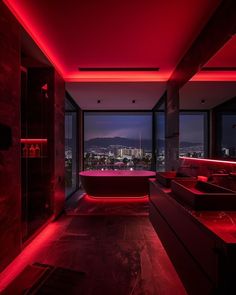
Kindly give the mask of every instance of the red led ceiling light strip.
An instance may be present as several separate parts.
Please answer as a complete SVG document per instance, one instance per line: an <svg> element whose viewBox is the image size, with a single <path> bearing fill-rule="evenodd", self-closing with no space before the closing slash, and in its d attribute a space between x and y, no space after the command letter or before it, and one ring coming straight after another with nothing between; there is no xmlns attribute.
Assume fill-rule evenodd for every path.
<svg viewBox="0 0 236 295"><path fill-rule="evenodd" d="M190 81L236 81L236 71L224 71L220 72L202 71L204 72L199 72L190 79Z"/></svg>
<svg viewBox="0 0 236 295"><path fill-rule="evenodd" d="M219 160L210 159L202 158L198 158L184 157L180 157L180 159L192 160L196 161L209 162L218 163L231 164L236 165L236 161Z"/></svg>
<svg viewBox="0 0 236 295"><path fill-rule="evenodd" d="M92 72L73 72L67 75L65 75L64 79L68 82L166 82L171 74L167 71L163 71L159 74L157 74L153 72L134 72L136 71L129 72L119 71L115 72L115 71L110 72L104 71L98 71L94 72L90 71Z"/></svg>

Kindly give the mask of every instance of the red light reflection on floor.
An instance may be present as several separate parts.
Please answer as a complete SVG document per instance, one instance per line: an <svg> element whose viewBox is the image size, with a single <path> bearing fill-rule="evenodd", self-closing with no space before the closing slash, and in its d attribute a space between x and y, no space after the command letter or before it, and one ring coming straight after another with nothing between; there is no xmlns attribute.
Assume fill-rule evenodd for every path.
<svg viewBox="0 0 236 295"><path fill-rule="evenodd" d="M55 223L50 223L49 225L45 227L39 235L27 246L25 248L0 275L0 293L28 264L31 264L35 262L36 255L39 255L39 251L52 239L55 234L58 227L59 226Z"/></svg>
<svg viewBox="0 0 236 295"><path fill-rule="evenodd" d="M136 197L129 197L131 196L123 197L106 197L108 196L101 197L97 197L91 196L87 194L83 197L85 201L96 203L147 203L149 199L148 200L148 195L144 196Z"/></svg>

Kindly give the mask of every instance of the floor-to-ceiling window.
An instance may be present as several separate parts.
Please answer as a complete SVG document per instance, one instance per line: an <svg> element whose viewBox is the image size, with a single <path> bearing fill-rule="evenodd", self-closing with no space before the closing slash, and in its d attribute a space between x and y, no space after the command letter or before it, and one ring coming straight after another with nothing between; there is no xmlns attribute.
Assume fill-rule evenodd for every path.
<svg viewBox="0 0 236 295"><path fill-rule="evenodd" d="M219 130L218 134L219 138L218 139L219 151L219 155L224 158L236 159L236 112L222 112L218 114L218 124Z"/></svg>
<svg viewBox="0 0 236 295"><path fill-rule="evenodd" d="M207 120L207 112L193 112L185 111L187 112L182 111L180 114L180 120L179 137L180 141L179 156L185 156L198 158L202 158L208 156L208 143L207 139L208 135Z"/></svg>
<svg viewBox="0 0 236 295"><path fill-rule="evenodd" d="M72 193L77 189L77 181L78 177L77 168L78 163L77 162L77 122L78 122L77 117L78 116L76 107L72 102L67 99L66 98L65 109L65 182L66 196L68 196Z"/></svg>
<svg viewBox="0 0 236 295"><path fill-rule="evenodd" d="M84 170L127 169L133 170L142 169L151 169L151 164L153 155L152 152L155 152L156 166L156 171L161 171L165 169L165 114L164 109L160 108L155 114L155 151L152 150L152 116L151 112L84 112ZM180 111L180 148L179 155L193 157L206 157L208 154L208 143L207 112Z"/></svg>
<svg viewBox="0 0 236 295"><path fill-rule="evenodd" d="M152 112L84 112L84 170L98 170L112 169L117 170L121 169L130 170L151 170L152 150Z"/></svg>

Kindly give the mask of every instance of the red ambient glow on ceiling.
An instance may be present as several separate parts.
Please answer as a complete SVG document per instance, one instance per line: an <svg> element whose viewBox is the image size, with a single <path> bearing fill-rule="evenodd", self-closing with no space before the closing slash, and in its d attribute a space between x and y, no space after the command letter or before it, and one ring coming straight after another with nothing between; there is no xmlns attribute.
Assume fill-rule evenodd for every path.
<svg viewBox="0 0 236 295"><path fill-rule="evenodd" d="M236 81L236 71L223 71L215 72L201 71L192 77L190 81Z"/></svg>
<svg viewBox="0 0 236 295"><path fill-rule="evenodd" d="M152 1L150 6L147 1L136 1L135 5L129 1L122 0L115 3L108 1L59 1L56 6L54 1L38 0L31 1L17 0L3 0L8 7L62 77L69 82L150 82L164 82L168 80L187 47L196 37L213 12L219 4L219 0L205 1ZM145 71L116 71L112 72L100 71L89 72L79 71L78 68L89 68L87 67L112 68L122 67L127 68L142 68L151 67L160 68L159 73L152 73Z"/></svg>
<svg viewBox="0 0 236 295"><path fill-rule="evenodd" d="M22 8L19 3L15 2L13 5L10 0L3 0L3 1L7 6L19 22L42 51L51 63L59 73L63 76L63 69L61 65L60 64L59 60L53 53L45 43L39 36L36 32L41 30L33 29L32 26L32 21L29 17L24 14L24 10Z"/></svg>

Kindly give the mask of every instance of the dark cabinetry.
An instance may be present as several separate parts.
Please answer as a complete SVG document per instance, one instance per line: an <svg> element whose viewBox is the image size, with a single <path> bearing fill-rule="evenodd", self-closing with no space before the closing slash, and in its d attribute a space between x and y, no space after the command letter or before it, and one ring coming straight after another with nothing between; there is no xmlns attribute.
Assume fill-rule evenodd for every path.
<svg viewBox="0 0 236 295"><path fill-rule="evenodd" d="M178 203L171 197L171 193L167 191L154 181L150 181L150 219L164 246L183 282L187 290L190 295L220 294L224 295L231 294L236 294L236 285L233 280L236 274L235 270L236 236L234 237L224 223L225 219L220 217L222 212L197 212L192 211ZM231 212L228 221L232 220L236 217L236 213Z"/></svg>

